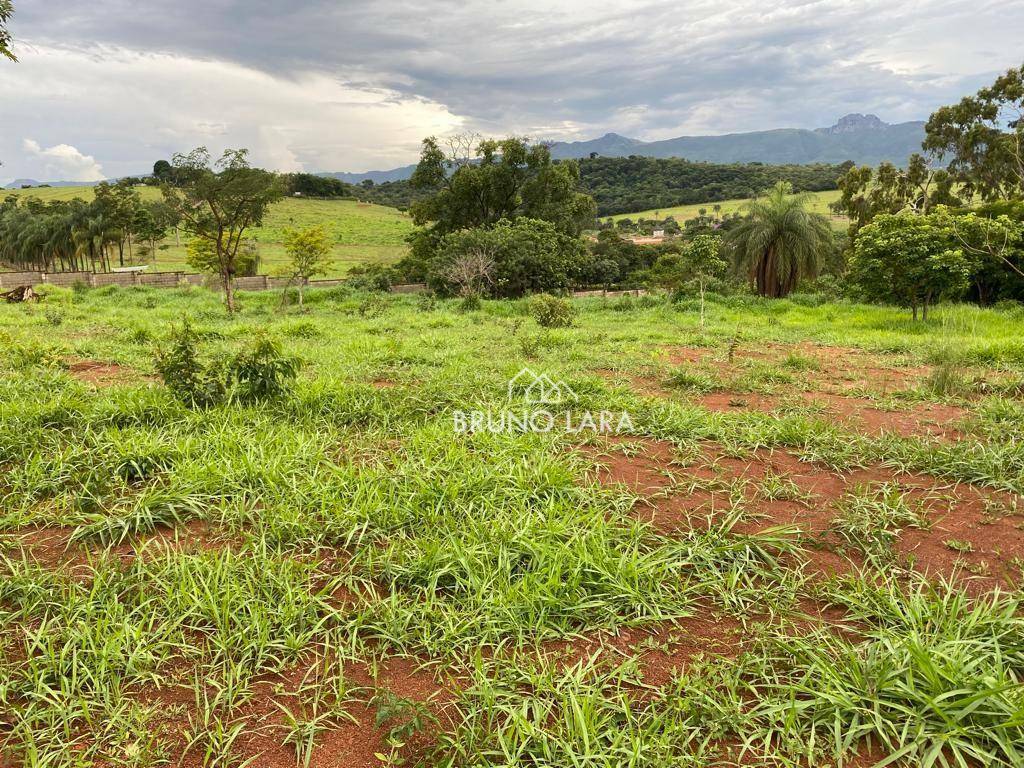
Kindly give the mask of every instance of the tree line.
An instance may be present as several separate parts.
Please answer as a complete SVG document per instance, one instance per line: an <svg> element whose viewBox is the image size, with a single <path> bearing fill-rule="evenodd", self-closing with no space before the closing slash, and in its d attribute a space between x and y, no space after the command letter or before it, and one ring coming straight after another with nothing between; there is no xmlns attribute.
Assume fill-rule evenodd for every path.
<svg viewBox="0 0 1024 768"><path fill-rule="evenodd" d="M801 165L767 165L760 163L732 164L715 164L675 158L656 158L633 156L622 158L595 157L579 161L581 188L595 199L599 216L667 208L682 205L751 198L781 181L789 182L795 191L820 191L836 189L836 180L851 167L853 163Z"/></svg>
<svg viewBox="0 0 1024 768"><path fill-rule="evenodd" d="M928 308L941 299L971 298L981 304L1005 300L1024 301L1024 119L1024 64L996 78L993 84L953 105L941 107L927 120L922 151L911 156L903 169L886 163L876 167L851 167L837 182L841 195L833 209L849 217L848 278L851 297L896 303L927 316Z"/></svg>
<svg viewBox="0 0 1024 768"><path fill-rule="evenodd" d="M94 189L94 200L87 202L81 199L45 202L32 197L8 196L0 205L0 261L18 268L43 271L108 271L115 266L123 266L154 251L170 230L176 228L181 216L164 201L142 201L137 190L127 181L116 183L101 182Z"/></svg>

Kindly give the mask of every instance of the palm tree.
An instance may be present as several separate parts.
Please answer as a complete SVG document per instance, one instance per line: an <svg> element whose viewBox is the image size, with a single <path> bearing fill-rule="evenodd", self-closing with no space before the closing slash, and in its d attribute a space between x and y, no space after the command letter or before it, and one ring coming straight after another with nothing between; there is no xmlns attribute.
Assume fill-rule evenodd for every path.
<svg viewBox="0 0 1024 768"><path fill-rule="evenodd" d="M792 186L787 182L779 182L763 196L746 205L747 216L728 233L727 242L738 265L747 267L760 295L772 298L784 297L794 290L800 278L817 275L822 253L832 247L833 237L830 223L825 216L804 210L810 196L806 194L792 194Z"/></svg>

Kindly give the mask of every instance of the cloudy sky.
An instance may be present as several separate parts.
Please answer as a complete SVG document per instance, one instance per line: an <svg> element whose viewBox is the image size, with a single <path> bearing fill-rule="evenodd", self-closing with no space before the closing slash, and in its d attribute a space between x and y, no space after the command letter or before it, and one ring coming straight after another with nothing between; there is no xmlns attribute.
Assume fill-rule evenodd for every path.
<svg viewBox="0 0 1024 768"><path fill-rule="evenodd" d="M0 182L18 178L89 180L147 171L156 159L195 147L249 147L257 163L280 170L370 170L414 162L422 136L470 129L489 134L517 133L545 139L581 139L613 131L643 139L788 127L820 127L849 112L873 112L889 122L926 118L933 108L974 90L1023 59L1024 0L605 0L242 0L15 0L14 32L20 64L0 63Z"/></svg>

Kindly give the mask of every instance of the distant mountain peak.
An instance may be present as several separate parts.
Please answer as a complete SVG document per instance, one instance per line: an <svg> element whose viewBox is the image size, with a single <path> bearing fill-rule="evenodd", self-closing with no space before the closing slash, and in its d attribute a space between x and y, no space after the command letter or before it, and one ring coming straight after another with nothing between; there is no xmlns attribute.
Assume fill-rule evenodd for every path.
<svg viewBox="0 0 1024 768"><path fill-rule="evenodd" d="M832 135L885 129L891 126L873 114L850 113L841 117L833 126L817 130L820 132Z"/></svg>

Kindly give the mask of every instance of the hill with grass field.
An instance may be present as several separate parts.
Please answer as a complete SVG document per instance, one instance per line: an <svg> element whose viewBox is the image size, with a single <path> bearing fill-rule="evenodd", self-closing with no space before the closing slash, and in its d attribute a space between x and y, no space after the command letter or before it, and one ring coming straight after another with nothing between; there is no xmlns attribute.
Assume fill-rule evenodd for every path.
<svg viewBox="0 0 1024 768"><path fill-rule="evenodd" d="M680 223L698 217L701 211L716 212L723 215L742 212L745 205L750 202L750 198L739 198L712 203L701 203L654 209L633 213L622 213L608 217L614 220L629 219L635 221L640 219L663 220L670 216ZM838 190L809 192L807 210L828 216L836 229L845 229L848 223L845 216L835 215L828 206L839 198Z"/></svg>
<svg viewBox="0 0 1024 768"><path fill-rule="evenodd" d="M414 227L410 216L394 208L351 200L321 200L286 198L272 206L262 226L251 231L252 236L258 243L261 260L260 272L272 274L286 263L283 239L285 229L322 225L334 241L329 277L344 276L353 266L373 264L392 264L407 252L405 238ZM171 233L149 262L153 271L188 270L184 236ZM8 193L18 196L29 196L48 201L80 199L92 200L93 187L42 187L22 190L13 190ZM138 191L143 200L160 198L160 190L154 187L140 186Z"/></svg>

